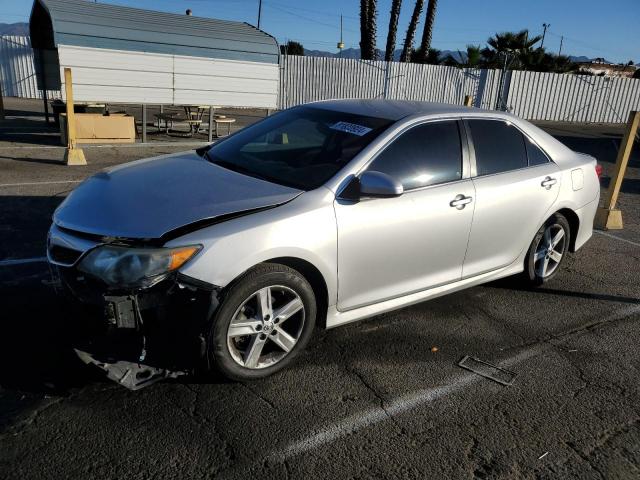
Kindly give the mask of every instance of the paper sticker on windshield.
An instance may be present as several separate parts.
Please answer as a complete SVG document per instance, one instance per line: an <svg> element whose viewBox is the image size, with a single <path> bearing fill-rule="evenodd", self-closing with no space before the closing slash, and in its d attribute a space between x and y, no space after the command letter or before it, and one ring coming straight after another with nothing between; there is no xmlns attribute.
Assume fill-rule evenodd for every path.
<svg viewBox="0 0 640 480"><path fill-rule="evenodd" d="M370 132L372 129L367 127L351 123L341 121L334 124L329 127L332 129L352 134L359 136L363 136Z"/></svg>

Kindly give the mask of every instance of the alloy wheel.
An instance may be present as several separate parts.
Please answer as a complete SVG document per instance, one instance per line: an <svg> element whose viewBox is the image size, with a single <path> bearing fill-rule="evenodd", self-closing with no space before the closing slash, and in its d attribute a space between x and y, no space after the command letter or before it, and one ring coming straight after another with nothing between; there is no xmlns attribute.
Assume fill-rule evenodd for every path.
<svg viewBox="0 0 640 480"><path fill-rule="evenodd" d="M240 305L234 314L228 328L227 335L227 344L232 357L236 363L245 368L254 369L266 368L279 362L290 353L301 337L305 319L305 309L301 298L295 291L288 287L280 285L274 285L262 288L251 295Z"/></svg>
<svg viewBox="0 0 640 480"><path fill-rule="evenodd" d="M565 249L566 236L564 228L558 224L554 224L547 227L538 245L534 258L534 266L536 274L541 278L546 278L552 275L558 267L562 259Z"/></svg>

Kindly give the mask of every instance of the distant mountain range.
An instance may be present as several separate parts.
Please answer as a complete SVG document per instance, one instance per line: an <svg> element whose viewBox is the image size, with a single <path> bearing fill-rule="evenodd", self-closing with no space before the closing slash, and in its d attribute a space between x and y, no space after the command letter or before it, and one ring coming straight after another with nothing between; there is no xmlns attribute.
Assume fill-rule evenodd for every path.
<svg viewBox="0 0 640 480"><path fill-rule="evenodd" d="M20 22L22 23L13 23L9 24L5 23L0 23L0 35L19 35L17 36L25 35L29 35L29 27L28 23Z"/></svg>
<svg viewBox="0 0 640 480"><path fill-rule="evenodd" d="M360 49L350 48L343 50L341 54L317 50L309 50L305 49L305 56L316 57L328 57L337 58L356 59L360 59ZM458 51L446 50L441 52L441 58L447 58L448 55L452 55L454 58L459 59L459 55ZM394 61L398 61L401 55L402 49L396 49L393 57ZM384 52L378 49L377 54L378 59L384 59ZM462 51L464 59L466 59L466 55Z"/></svg>
<svg viewBox="0 0 640 480"><path fill-rule="evenodd" d="M316 57L347 58L345 59L360 59L360 49L349 48L342 51L342 54L335 53L317 50L309 50L305 49L305 56ZM467 56L465 51L443 50L440 54L440 59L445 59L450 56L454 59L460 62L466 61ZM571 61L578 63L588 62L595 59L585 56L569 56ZM398 61L401 54L401 49L397 49L394 53L394 60ZM384 52L378 50L378 58L380 59L384 58ZM611 63L607 60L605 59L606 62Z"/></svg>

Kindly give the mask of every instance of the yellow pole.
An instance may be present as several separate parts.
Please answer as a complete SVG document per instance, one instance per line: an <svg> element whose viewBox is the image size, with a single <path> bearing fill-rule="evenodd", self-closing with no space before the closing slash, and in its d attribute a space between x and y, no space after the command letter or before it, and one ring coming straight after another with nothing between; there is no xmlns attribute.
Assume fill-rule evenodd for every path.
<svg viewBox="0 0 640 480"><path fill-rule="evenodd" d="M67 147L65 153L65 163L68 165L86 165L87 163L82 149L77 147L76 136L76 126L74 108L72 82L72 74L70 68L65 68L64 71L65 82L66 102L67 132Z"/></svg>
<svg viewBox="0 0 640 480"><path fill-rule="evenodd" d="M470 107L472 106L473 98L471 95L466 95L464 101L464 106Z"/></svg>
<svg viewBox="0 0 640 480"><path fill-rule="evenodd" d="M640 122L640 111L631 111L629 117L626 130L619 149L616 161L615 171L608 189L606 199L603 206L598 209L595 220L596 227L604 230L611 229L623 229L622 215L621 211L615 208L628 163Z"/></svg>

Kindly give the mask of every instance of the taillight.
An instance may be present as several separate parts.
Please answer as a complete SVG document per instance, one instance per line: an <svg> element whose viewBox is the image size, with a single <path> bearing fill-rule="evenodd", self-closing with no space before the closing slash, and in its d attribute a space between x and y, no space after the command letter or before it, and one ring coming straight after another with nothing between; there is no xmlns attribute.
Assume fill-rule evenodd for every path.
<svg viewBox="0 0 640 480"><path fill-rule="evenodd" d="M596 164L595 166L595 170L598 178L600 178L601 177L603 172L603 168L600 164Z"/></svg>

